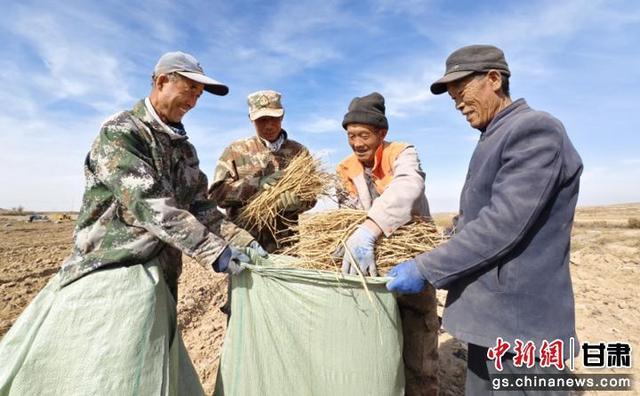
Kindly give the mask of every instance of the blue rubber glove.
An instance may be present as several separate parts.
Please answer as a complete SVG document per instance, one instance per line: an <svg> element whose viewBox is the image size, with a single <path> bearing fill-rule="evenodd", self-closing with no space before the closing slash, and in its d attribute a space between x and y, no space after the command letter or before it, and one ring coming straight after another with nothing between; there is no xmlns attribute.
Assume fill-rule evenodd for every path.
<svg viewBox="0 0 640 396"><path fill-rule="evenodd" d="M347 248L357 263L363 275L377 276L377 269L375 263L374 250L376 238L367 228L361 225L356 230L348 239L345 244ZM344 252L342 264L342 272L345 274L357 274L357 270L354 266L348 253Z"/></svg>
<svg viewBox="0 0 640 396"><path fill-rule="evenodd" d="M412 294L421 292L426 287L426 281L418 270L416 261L412 259L401 263L395 266L388 272L387 276L394 278L387 283L386 286L389 291L402 293L405 294Z"/></svg>
<svg viewBox="0 0 640 396"><path fill-rule="evenodd" d="M216 261L213 263L213 267L216 272L224 272L233 275L240 273L244 269L241 264L241 262L247 263L251 263L250 258L246 254L239 250L228 245L218 257Z"/></svg>
<svg viewBox="0 0 640 396"><path fill-rule="evenodd" d="M248 247L255 250L257 254L261 257L266 258L268 255L267 251L259 244L257 240L253 239L249 244Z"/></svg>

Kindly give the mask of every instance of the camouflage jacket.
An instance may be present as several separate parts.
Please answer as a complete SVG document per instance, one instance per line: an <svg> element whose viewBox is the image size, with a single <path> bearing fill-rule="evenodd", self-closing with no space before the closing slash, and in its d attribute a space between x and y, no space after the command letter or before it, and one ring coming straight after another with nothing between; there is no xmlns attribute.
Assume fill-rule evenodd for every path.
<svg viewBox="0 0 640 396"><path fill-rule="evenodd" d="M181 252L186 254L205 266L210 267L227 244L222 236L239 246L246 246L253 238L247 232L226 221L216 204L207 198L207 177L199 168L199 161L195 149L186 136L181 136L159 121L147 106L152 106L148 100L136 103L132 110L118 113L104 123L86 158L84 167L86 184L82 205L75 229L75 242L72 255L66 260L61 269L62 284L65 285L99 268L110 265L125 265L141 263L158 258L171 288L175 286L181 271Z"/></svg>
<svg viewBox="0 0 640 396"><path fill-rule="evenodd" d="M308 150L302 144L287 138L287 132L282 129L285 139L278 151L272 152L257 135L235 141L225 149L218 161L214 174L214 178L210 190L210 197L217 202L220 207L225 208L230 219L236 221L241 210L260 189L259 182L262 177L270 175L285 168L291 159L300 153ZM268 230L253 230L246 227L267 251L272 252L278 247L273 237ZM296 224L299 213L312 208L315 202L305 202L302 208L297 212L284 214L287 221ZM290 235L287 224L283 221L277 225L277 233L283 237Z"/></svg>

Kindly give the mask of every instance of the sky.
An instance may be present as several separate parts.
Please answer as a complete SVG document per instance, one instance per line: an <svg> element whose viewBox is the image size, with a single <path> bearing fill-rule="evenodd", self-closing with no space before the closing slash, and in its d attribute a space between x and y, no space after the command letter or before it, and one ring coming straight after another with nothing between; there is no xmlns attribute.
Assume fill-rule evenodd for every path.
<svg viewBox="0 0 640 396"><path fill-rule="evenodd" d="M205 94L183 121L200 158L202 170L211 178L218 157L231 141L255 134L247 115L246 95L265 88L280 91L286 112L283 126L291 136L322 158L328 171L351 152L341 122L352 98L378 91L386 98L389 139L412 143L417 148L426 176L426 192L433 212L456 212L468 164L479 135L455 109L448 95L432 96L428 86L443 74L445 58L457 48L472 44L493 44L504 50L512 73L510 83L512 99L524 97L532 108L550 113L561 120L584 162L579 206L640 201L640 135L631 122L638 113L640 82L640 3L636 1L415 1L225 1L35 1L2 2L3 17L0 34L0 208L24 207L29 210L79 210L84 187L83 162L102 122L116 112L128 109L149 93L152 69L163 52L179 50L193 54L210 76L229 85L230 93L224 97Z"/></svg>

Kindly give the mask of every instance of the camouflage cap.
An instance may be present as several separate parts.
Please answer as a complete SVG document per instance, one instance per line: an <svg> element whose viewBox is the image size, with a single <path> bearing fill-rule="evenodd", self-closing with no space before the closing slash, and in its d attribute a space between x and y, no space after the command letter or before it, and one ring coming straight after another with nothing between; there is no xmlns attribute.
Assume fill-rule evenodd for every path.
<svg viewBox="0 0 640 396"><path fill-rule="evenodd" d="M269 90L261 90L248 95L249 115L250 119L254 121L259 118L267 116L272 117L280 117L284 115L284 110L281 103L281 94L275 91Z"/></svg>

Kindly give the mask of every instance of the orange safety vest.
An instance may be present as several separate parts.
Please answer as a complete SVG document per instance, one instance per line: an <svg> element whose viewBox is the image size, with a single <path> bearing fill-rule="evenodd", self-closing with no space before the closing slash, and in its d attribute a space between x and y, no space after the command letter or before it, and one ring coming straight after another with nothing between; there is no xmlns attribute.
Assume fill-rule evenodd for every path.
<svg viewBox="0 0 640 396"><path fill-rule="evenodd" d="M375 153L374 164L372 172L372 178L376 191L381 195L393 178L393 165L398 156L409 144L398 142L388 142L384 141L378 148ZM352 180L356 177L364 174L364 167L353 153L337 165L337 173L341 180L344 187L352 196L358 196L357 190Z"/></svg>

